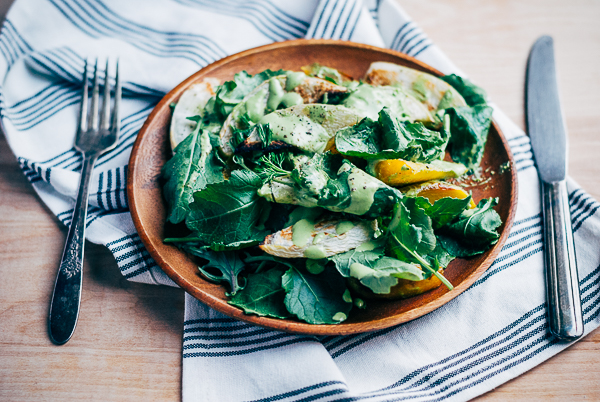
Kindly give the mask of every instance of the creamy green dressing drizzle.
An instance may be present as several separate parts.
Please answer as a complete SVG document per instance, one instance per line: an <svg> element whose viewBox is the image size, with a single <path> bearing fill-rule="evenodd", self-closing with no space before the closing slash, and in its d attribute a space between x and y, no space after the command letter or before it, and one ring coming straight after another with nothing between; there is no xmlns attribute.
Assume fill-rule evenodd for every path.
<svg viewBox="0 0 600 402"><path fill-rule="evenodd" d="M303 72L297 72L289 71L285 73L287 78L286 83L286 91L289 92L293 90L304 81L307 77Z"/></svg>
<svg viewBox="0 0 600 402"><path fill-rule="evenodd" d="M370 251L375 249L378 245L377 243L371 240L368 241L363 243L356 248L356 251L360 251L358 252L365 251Z"/></svg>
<svg viewBox="0 0 600 402"><path fill-rule="evenodd" d="M429 81L428 77L422 74L412 83L412 88L418 100L422 102L427 101L430 90L428 89Z"/></svg>
<svg viewBox="0 0 600 402"><path fill-rule="evenodd" d="M334 320L340 322L345 321L347 318L346 314L342 312L338 312L331 318Z"/></svg>
<svg viewBox="0 0 600 402"><path fill-rule="evenodd" d="M295 246L300 247L304 247L312 236L314 229L314 222L310 220L306 219L302 219L295 223L292 227L292 241Z"/></svg>
<svg viewBox="0 0 600 402"><path fill-rule="evenodd" d="M279 79L276 77L269 79L269 93L266 106L267 110L276 110L282 104L287 108L296 105L303 104L303 99L297 92L291 92L298 84L302 82L300 79L299 83L296 79L297 84L288 89L290 86L290 76L287 77L286 84L286 90L284 90ZM292 77L292 85L295 83Z"/></svg>
<svg viewBox="0 0 600 402"><path fill-rule="evenodd" d="M357 215L362 215L369 211L374 201L375 192L380 188L381 182L363 171L346 163L339 170L338 175L345 171L349 171L348 182L351 193L351 203L348 207L344 209L344 212L351 213Z"/></svg>
<svg viewBox="0 0 600 402"><path fill-rule="evenodd" d="M364 84L356 89L343 103L347 107L351 108L358 111L362 111L365 115L376 120L381 109L386 106L392 109L393 112L399 116L403 115L404 109L402 102L402 98L407 97L400 88L390 87L376 87Z"/></svg>
<svg viewBox="0 0 600 402"><path fill-rule="evenodd" d="M318 232L313 239L313 244L317 244L323 240L326 236L324 232Z"/></svg>
<svg viewBox="0 0 600 402"><path fill-rule="evenodd" d="M274 140L279 140L311 152L322 152L329 141L330 136L326 130L320 125L312 121L306 116L294 114L283 110L266 115L262 118L261 123L266 124L268 123Z"/></svg>
<svg viewBox="0 0 600 402"><path fill-rule="evenodd" d="M344 292L342 297L345 302L350 303L352 302L352 297L350 292L347 288Z"/></svg>
<svg viewBox="0 0 600 402"><path fill-rule="evenodd" d="M326 251L322 245L310 245L304 252L304 256L309 259L322 259L327 257Z"/></svg>
<svg viewBox="0 0 600 402"><path fill-rule="evenodd" d="M355 262L350 265L350 276L355 278L359 280L366 276L370 275L373 270L370 268L360 263Z"/></svg>
<svg viewBox="0 0 600 402"><path fill-rule="evenodd" d="M282 87L280 81L275 78L269 79L269 94L267 102L267 108L271 110L276 110L280 103L285 93Z"/></svg>
<svg viewBox="0 0 600 402"><path fill-rule="evenodd" d="M349 221L342 221L336 225L336 232L338 235L342 235L350 230L355 226L353 222Z"/></svg>
<svg viewBox="0 0 600 402"><path fill-rule="evenodd" d="M252 122L258 123L264 115L265 111L265 105L264 100L267 95L267 88L262 88L255 94L248 98L245 103L246 110Z"/></svg>

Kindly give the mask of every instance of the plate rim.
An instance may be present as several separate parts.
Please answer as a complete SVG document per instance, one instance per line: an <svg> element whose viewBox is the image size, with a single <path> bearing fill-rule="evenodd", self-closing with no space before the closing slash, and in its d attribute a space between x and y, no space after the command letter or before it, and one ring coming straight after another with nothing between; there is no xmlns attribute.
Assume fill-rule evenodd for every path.
<svg viewBox="0 0 600 402"><path fill-rule="evenodd" d="M276 330L300 334L315 335L347 335L379 330L411 321L427 314L446 304L469 288L492 264L500 252L510 233L516 213L518 194L517 173L514 164L514 158L506 137L494 119L492 123L500 138L511 165L511 203L501 236L498 241L489 251L483 262L476 269L451 291L446 292L437 298L412 310L371 321L342 324L310 324L294 320L273 318L247 314L240 309L216 297L197 288L171 267L152 244L151 238L140 219L135 190L137 166L142 140L157 115L169 104L200 77L238 58L286 47L333 45L339 47L370 50L400 58L419 67L422 71L430 73L439 77L443 75L440 71L412 57L394 50L348 41L325 39L298 39L290 41L277 42L245 50L218 60L202 68L181 82L163 97L148 116L139 131L131 151L128 168L127 193L132 221L145 248L165 274L185 291L203 303L225 315L246 322Z"/></svg>

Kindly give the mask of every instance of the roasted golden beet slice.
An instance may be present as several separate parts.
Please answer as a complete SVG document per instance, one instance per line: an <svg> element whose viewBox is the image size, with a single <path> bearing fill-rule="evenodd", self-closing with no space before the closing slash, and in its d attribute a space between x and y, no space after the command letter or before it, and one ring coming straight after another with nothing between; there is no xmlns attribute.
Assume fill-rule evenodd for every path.
<svg viewBox="0 0 600 402"><path fill-rule="evenodd" d="M428 199L432 204L439 199L449 197L451 198L464 199L468 197L469 193L460 186L451 183L435 180L404 187L399 190L409 196L419 196ZM471 198L470 208L475 208L476 206L475 202Z"/></svg>
<svg viewBox="0 0 600 402"><path fill-rule="evenodd" d="M465 173L467 169L464 165L455 163L437 160L427 164L424 163L412 162L400 159L391 159L387 160L380 160L372 162L369 168L370 172L375 175L378 179L391 186L401 186L435 180L460 177Z"/></svg>

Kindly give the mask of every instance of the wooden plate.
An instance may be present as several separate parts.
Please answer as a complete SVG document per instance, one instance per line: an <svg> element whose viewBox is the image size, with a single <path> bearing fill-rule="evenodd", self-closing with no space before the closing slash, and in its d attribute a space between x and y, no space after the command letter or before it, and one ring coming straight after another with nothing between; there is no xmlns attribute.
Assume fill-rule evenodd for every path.
<svg viewBox="0 0 600 402"><path fill-rule="evenodd" d="M373 61L384 61L396 63L440 76L440 72L415 59L398 52L361 44L329 40L297 40L276 43L248 50L222 59L202 69L181 83L164 97L149 116L139 133L131 154L127 187L133 221L143 243L152 257L170 278L190 294L216 310L238 319L274 329L297 333L331 335L351 334L381 329L409 321L435 310L463 292L486 271L500 251L508 236L516 208L516 172L513 168L503 174L490 175L492 181L472 189L475 201L485 197L499 197L500 201L496 209L503 221L500 240L493 248L481 255L467 260L457 259L450 264L444 274L456 288L450 292L443 286L422 295L405 300L391 301L368 301L368 308L364 310L354 309L348 320L338 325L313 325L293 320L284 320L247 315L241 310L228 304L224 287L209 282L202 278L197 267L188 256L175 247L162 243L166 212L159 181L161 168L171 155L169 141L170 107L190 85L207 77L214 77L223 81L232 79L235 73L245 70L253 74L268 68L274 70L279 69L298 70L303 66L317 62L340 70L356 78L362 78ZM491 128L482 164L483 168L499 172L500 165L509 161L514 165L508 145L495 122Z"/></svg>

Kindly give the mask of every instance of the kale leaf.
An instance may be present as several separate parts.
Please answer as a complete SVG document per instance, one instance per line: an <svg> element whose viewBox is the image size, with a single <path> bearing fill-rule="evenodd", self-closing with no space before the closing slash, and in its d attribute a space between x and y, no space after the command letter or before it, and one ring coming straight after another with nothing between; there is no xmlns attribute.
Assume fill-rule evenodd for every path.
<svg viewBox="0 0 600 402"><path fill-rule="evenodd" d="M471 82L467 79L461 77L453 74L442 77L440 78L448 83L458 91L462 95L466 102L469 106L480 105L487 105L487 96L486 91Z"/></svg>
<svg viewBox="0 0 600 402"><path fill-rule="evenodd" d="M326 266L324 271L317 275L308 273L292 267L283 275L282 283L286 293L284 301L287 310L302 320L312 324L337 324L345 320L353 304L344 300L344 294L347 290L344 279L331 267Z"/></svg>
<svg viewBox="0 0 600 402"><path fill-rule="evenodd" d="M257 190L261 187L262 181L258 175L248 170L237 170L232 172L230 179L223 182L209 185L204 189L195 193L193 197L194 201L190 206L190 211L186 220L186 224L200 242L218 249L223 249L228 245L253 245L264 239L266 232L257 227L260 218L266 201L257 194Z"/></svg>
<svg viewBox="0 0 600 402"><path fill-rule="evenodd" d="M390 247L393 254L399 259L406 262L417 263L428 273L437 276L451 291L453 288L452 284L438 271L440 267L438 263L432 267L431 260L436 261L435 255L429 258L426 256L435 251L437 244L436 237L433 230L431 218L426 213L415 198L405 197L396 205L394 215L388 226L388 233L391 237L392 241Z"/></svg>
<svg viewBox="0 0 600 402"><path fill-rule="evenodd" d="M446 197L436 200L433 205L425 198L421 197L416 197L416 204L425 211L428 216L432 219L432 223L433 229L437 229L445 225L450 222L468 208L471 202L471 195L463 199L454 198L450 197Z"/></svg>
<svg viewBox="0 0 600 402"><path fill-rule="evenodd" d="M239 290L243 289L244 285L240 285L238 277L245 267L237 252L231 251L223 251L217 252L201 247L183 246L184 250L194 255L207 260L206 264L198 267L202 274L211 281L218 282L224 282L228 284L230 289L229 297L235 295ZM206 268L214 268L220 271L221 275L214 275Z"/></svg>
<svg viewBox="0 0 600 402"><path fill-rule="evenodd" d="M441 230L438 237L445 249L451 254L458 257L468 257L483 253L488 250L491 246L497 242L500 236L496 229L502 224L501 218L493 208L498 202L497 198L482 199L476 208L463 211L457 219L446 226Z"/></svg>
<svg viewBox="0 0 600 402"><path fill-rule="evenodd" d="M478 105L471 107L457 107L446 109L446 113L450 116L450 130L451 134L449 143L451 156L454 161L461 163L471 169L478 167L483 156L489 130L491 125L493 109L485 105Z"/></svg>
<svg viewBox="0 0 600 402"><path fill-rule="evenodd" d="M168 221L176 225L183 221L190 210L189 205L192 201L192 193L202 189L207 185L224 181L223 171L224 165L212 148L208 131L202 130L198 122L196 129L176 147L175 154L163 167L162 174L166 182L163 188L163 194L169 208ZM199 115L194 120L199 121Z"/></svg>
<svg viewBox="0 0 600 402"><path fill-rule="evenodd" d="M255 314L259 316L267 316L284 319L290 317L290 314L284 306L285 291L282 285L282 278L284 271L274 268L267 271L248 275L245 287L231 298L228 303L243 309L246 314Z"/></svg>
<svg viewBox="0 0 600 402"><path fill-rule="evenodd" d="M425 211L419 204L415 198L405 197L396 205L393 217L388 227L389 232L393 234L398 241L402 243L404 247L417 253L424 255L434 250L436 243L436 238L432 226L431 218L427 215ZM413 257L404 253L402 249L395 250L398 257L407 262L415 262Z"/></svg>

